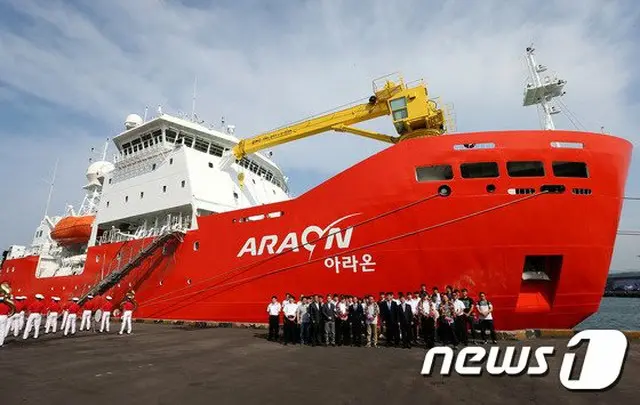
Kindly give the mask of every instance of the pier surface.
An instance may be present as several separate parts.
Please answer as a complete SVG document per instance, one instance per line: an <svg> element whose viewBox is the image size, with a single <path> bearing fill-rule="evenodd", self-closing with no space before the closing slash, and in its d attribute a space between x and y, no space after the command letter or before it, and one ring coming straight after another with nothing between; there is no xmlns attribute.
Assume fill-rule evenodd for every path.
<svg viewBox="0 0 640 405"><path fill-rule="evenodd" d="M73 337L42 335L38 340L16 341L11 337L0 350L0 373L2 404L130 404L253 404L328 404L429 403L465 403L473 405L495 403L540 404L555 403L578 404L610 403L634 403L637 399L637 382L640 375L640 342L629 339L630 346L622 377L614 387L605 392L593 393L570 392L561 385L558 374L568 338L542 339L521 342L501 341L499 345L554 345L557 354L549 359L549 372L545 377L503 376L462 377L458 375L425 377L420 375L425 353L423 348L403 349L395 348L317 347L285 346L267 341L262 330L226 328L196 328L185 326L134 323L133 335L101 334L82 332Z"/></svg>

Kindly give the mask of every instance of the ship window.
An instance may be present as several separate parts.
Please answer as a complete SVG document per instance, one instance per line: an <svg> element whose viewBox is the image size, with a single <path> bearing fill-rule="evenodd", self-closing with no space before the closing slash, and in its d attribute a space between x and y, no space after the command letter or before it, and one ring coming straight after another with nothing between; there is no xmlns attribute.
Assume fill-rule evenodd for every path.
<svg viewBox="0 0 640 405"><path fill-rule="evenodd" d="M173 164L173 158L171 158L170 157L169 162L170 165Z"/></svg>
<svg viewBox="0 0 640 405"><path fill-rule="evenodd" d="M198 251L199 249L199 241L195 241L193 245L193 247L194 251Z"/></svg>
<svg viewBox="0 0 640 405"><path fill-rule="evenodd" d="M223 153L223 149L221 146L211 143L209 151L210 154L220 157L222 157Z"/></svg>
<svg viewBox="0 0 640 405"><path fill-rule="evenodd" d="M167 188L166 184L165 186L162 187L163 192L166 192Z"/></svg>
<svg viewBox="0 0 640 405"><path fill-rule="evenodd" d="M233 195L236 200L237 198L238 200L239 196L237 192L233 192Z"/></svg>
<svg viewBox="0 0 640 405"><path fill-rule="evenodd" d="M202 152L207 153L209 145L208 142L205 141L199 138L195 138L195 140L194 149L195 149Z"/></svg>
<svg viewBox="0 0 640 405"><path fill-rule="evenodd" d="M144 192L140 192L140 198L142 199L144 196Z"/></svg>
<svg viewBox="0 0 640 405"><path fill-rule="evenodd" d="M542 177L545 175L543 163L539 161L515 161L511 162L507 162L507 170L510 177Z"/></svg>
<svg viewBox="0 0 640 405"><path fill-rule="evenodd" d="M106 203L106 207L108 208L110 204L110 203L108 200Z"/></svg>
<svg viewBox="0 0 640 405"><path fill-rule="evenodd" d="M108 184L112 184L112 178L109 178L108 183Z"/></svg>
<svg viewBox="0 0 640 405"><path fill-rule="evenodd" d="M554 176L559 177L566 177L585 178L589 177L587 168L586 163L582 162L576 162L558 161L552 163L553 170Z"/></svg>
<svg viewBox="0 0 640 405"><path fill-rule="evenodd" d="M162 132L161 130L157 130L153 132L152 133L152 134L154 142L152 143L157 144L158 144L161 142Z"/></svg>
<svg viewBox="0 0 640 405"><path fill-rule="evenodd" d="M125 196L125 202L128 202L128 196Z"/></svg>
<svg viewBox="0 0 640 405"><path fill-rule="evenodd" d="M153 163L152 166L152 170L155 170L156 168L156 163Z"/></svg>
<svg viewBox="0 0 640 405"><path fill-rule="evenodd" d="M499 176L498 164L495 162L478 162L476 163L464 163L460 165L461 174L463 178L491 178Z"/></svg>
<svg viewBox="0 0 640 405"><path fill-rule="evenodd" d="M189 147L192 147L193 145L193 137L185 135L184 134L183 143L183 144Z"/></svg>
<svg viewBox="0 0 640 405"><path fill-rule="evenodd" d="M213 168L214 166L212 162L208 162L208 166L209 168Z"/></svg>
<svg viewBox="0 0 640 405"><path fill-rule="evenodd" d="M390 101L390 108L393 114L393 120L396 121L407 118L407 101L405 96L400 98L396 99Z"/></svg>
<svg viewBox="0 0 640 405"><path fill-rule="evenodd" d="M181 183L181 187L184 188L186 184L185 180L182 180Z"/></svg>
<svg viewBox="0 0 640 405"><path fill-rule="evenodd" d="M175 143L177 135L177 134L175 131L171 130L166 130L165 133L165 135L167 142L174 143Z"/></svg>
<svg viewBox="0 0 640 405"><path fill-rule="evenodd" d="M428 166L422 166L416 168L416 178L418 182L436 181L449 180L453 178L453 171L451 165L432 165Z"/></svg>

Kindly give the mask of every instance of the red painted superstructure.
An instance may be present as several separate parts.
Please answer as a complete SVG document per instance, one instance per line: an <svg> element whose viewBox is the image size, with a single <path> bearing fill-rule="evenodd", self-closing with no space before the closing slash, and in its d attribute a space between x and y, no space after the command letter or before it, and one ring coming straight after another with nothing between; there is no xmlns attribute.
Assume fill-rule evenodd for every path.
<svg viewBox="0 0 640 405"><path fill-rule="evenodd" d="M325 293L376 294L382 291L404 292L418 290L420 285L467 287L473 297L483 290L494 305L496 326L501 329L538 328L570 328L598 310L608 272L619 220L632 146L628 141L608 135L566 131L509 131L447 135L403 141L365 160L290 201L198 217L198 229L187 232L182 242L176 241L154 252L107 293L118 303L129 289L136 290L137 318L266 323L265 309L272 295ZM89 247L84 272L74 276L35 278L38 256L4 261L0 281L8 281L19 295L54 294L65 300L74 295L80 296L108 274L117 254L149 244L149 239ZM462 178L460 164L476 162L497 162L499 178ZM510 177L507 172L508 161L541 161L544 165L544 177ZM453 179L418 182L415 167L449 164L453 166ZM587 163L587 178L554 176L552 164L559 161ZM526 260L538 263L550 280L522 279ZM552 142L581 143L583 148L553 147ZM326 237L316 242L312 250L299 244L316 240L320 233ZM331 227L340 229L339 233L327 237L329 225L341 219ZM341 266L354 258L359 262L355 268ZM438 194L444 185L450 189L450 195ZM369 266L361 267L363 259L371 258ZM491 142L493 148L478 147Z"/></svg>

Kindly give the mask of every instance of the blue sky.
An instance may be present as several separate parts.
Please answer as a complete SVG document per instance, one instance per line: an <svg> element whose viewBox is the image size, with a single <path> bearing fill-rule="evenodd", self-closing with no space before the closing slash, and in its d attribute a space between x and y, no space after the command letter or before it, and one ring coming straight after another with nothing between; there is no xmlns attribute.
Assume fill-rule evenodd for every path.
<svg viewBox="0 0 640 405"><path fill-rule="evenodd" d="M588 130L597 131L601 128L636 143L640 138L640 83L636 72L640 56L640 9L635 1L518 1L360 1L216 1L121 0L82 2L51 0L3 0L0 6L0 165L4 185L0 190L0 246L29 242L44 210L48 188L45 179L49 178L57 157L61 159L50 211L62 212L66 204L80 205L90 147L101 149L105 139L119 132L126 114L143 112L147 104L153 112L160 103L166 112L190 111L193 77L198 77L197 113L209 122L217 123L223 115L228 123L235 124L237 136L249 136L300 118L370 95L372 79L399 70L409 79L425 78L431 94L454 104L458 131L528 128L538 128L537 111L521 107L521 90L526 78L522 51L534 40L538 59L568 80L564 102ZM326 134L274 149L274 159L285 169L295 195L385 147L372 141L338 134ZM621 270L640 268L640 237L619 236L612 268ZM622 229L640 229L640 202L627 202L623 214ZM627 186L627 195L640 195L640 158L636 153ZM380 119L363 127L392 133L388 120ZM556 122L559 128L575 128L562 116Z"/></svg>

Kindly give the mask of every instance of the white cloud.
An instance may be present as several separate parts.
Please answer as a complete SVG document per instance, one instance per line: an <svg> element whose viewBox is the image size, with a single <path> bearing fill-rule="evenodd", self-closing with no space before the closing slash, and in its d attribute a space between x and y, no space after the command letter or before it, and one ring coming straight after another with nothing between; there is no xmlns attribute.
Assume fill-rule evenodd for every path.
<svg viewBox="0 0 640 405"><path fill-rule="evenodd" d="M632 3L587 1L577 2L517 2L517 6L498 1L450 1L438 6L421 1L388 2L380 0L363 3L336 1L280 3L279 7L256 2L189 8L176 1L127 1L91 2L81 11L60 0L12 1L7 3L25 22L0 25L0 84L0 104L15 105L26 94L44 101L48 106L68 111L90 123L81 146L68 141L66 123L55 119L55 114L44 112L38 125L45 134L18 158L0 163L3 173L13 171L12 185L31 184L56 161L51 151L67 152L69 171L59 179L60 195L79 195L88 145L117 132L125 115L161 103L169 109L190 109L193 77L198 77L198 113L213 123L224 115L229 123L236 124L239 136L247 136L369 95L371 79L400 69L407 79L425 78L431 93L455 104L459 131L538 127L536 111L521 107L521 89L526 76L521 54L533 39L537 45L539 59L568 80L564 101L590 131L605 126L608 131L638 142L639 102L628 99L628 92L634 85L637 57L633 25L640 15ZM386 146L343 134L328 134L275 148L277 161L291 173L310 170L330 176ZM30 229L38 220L40 211L22 201L43 201L47 193L29 187L2 195L4 209L0 216L3 229ZM0 133L12 151L24 151L27 134ZM392 133L390 121L381 119L362 127ZM17 234L0 235L3 246ZM625 249L615 257L636 256ZM560 127L572 126L563 118L557 120ZM640 186L629 183L629 188L640 192Z"/></svg>

